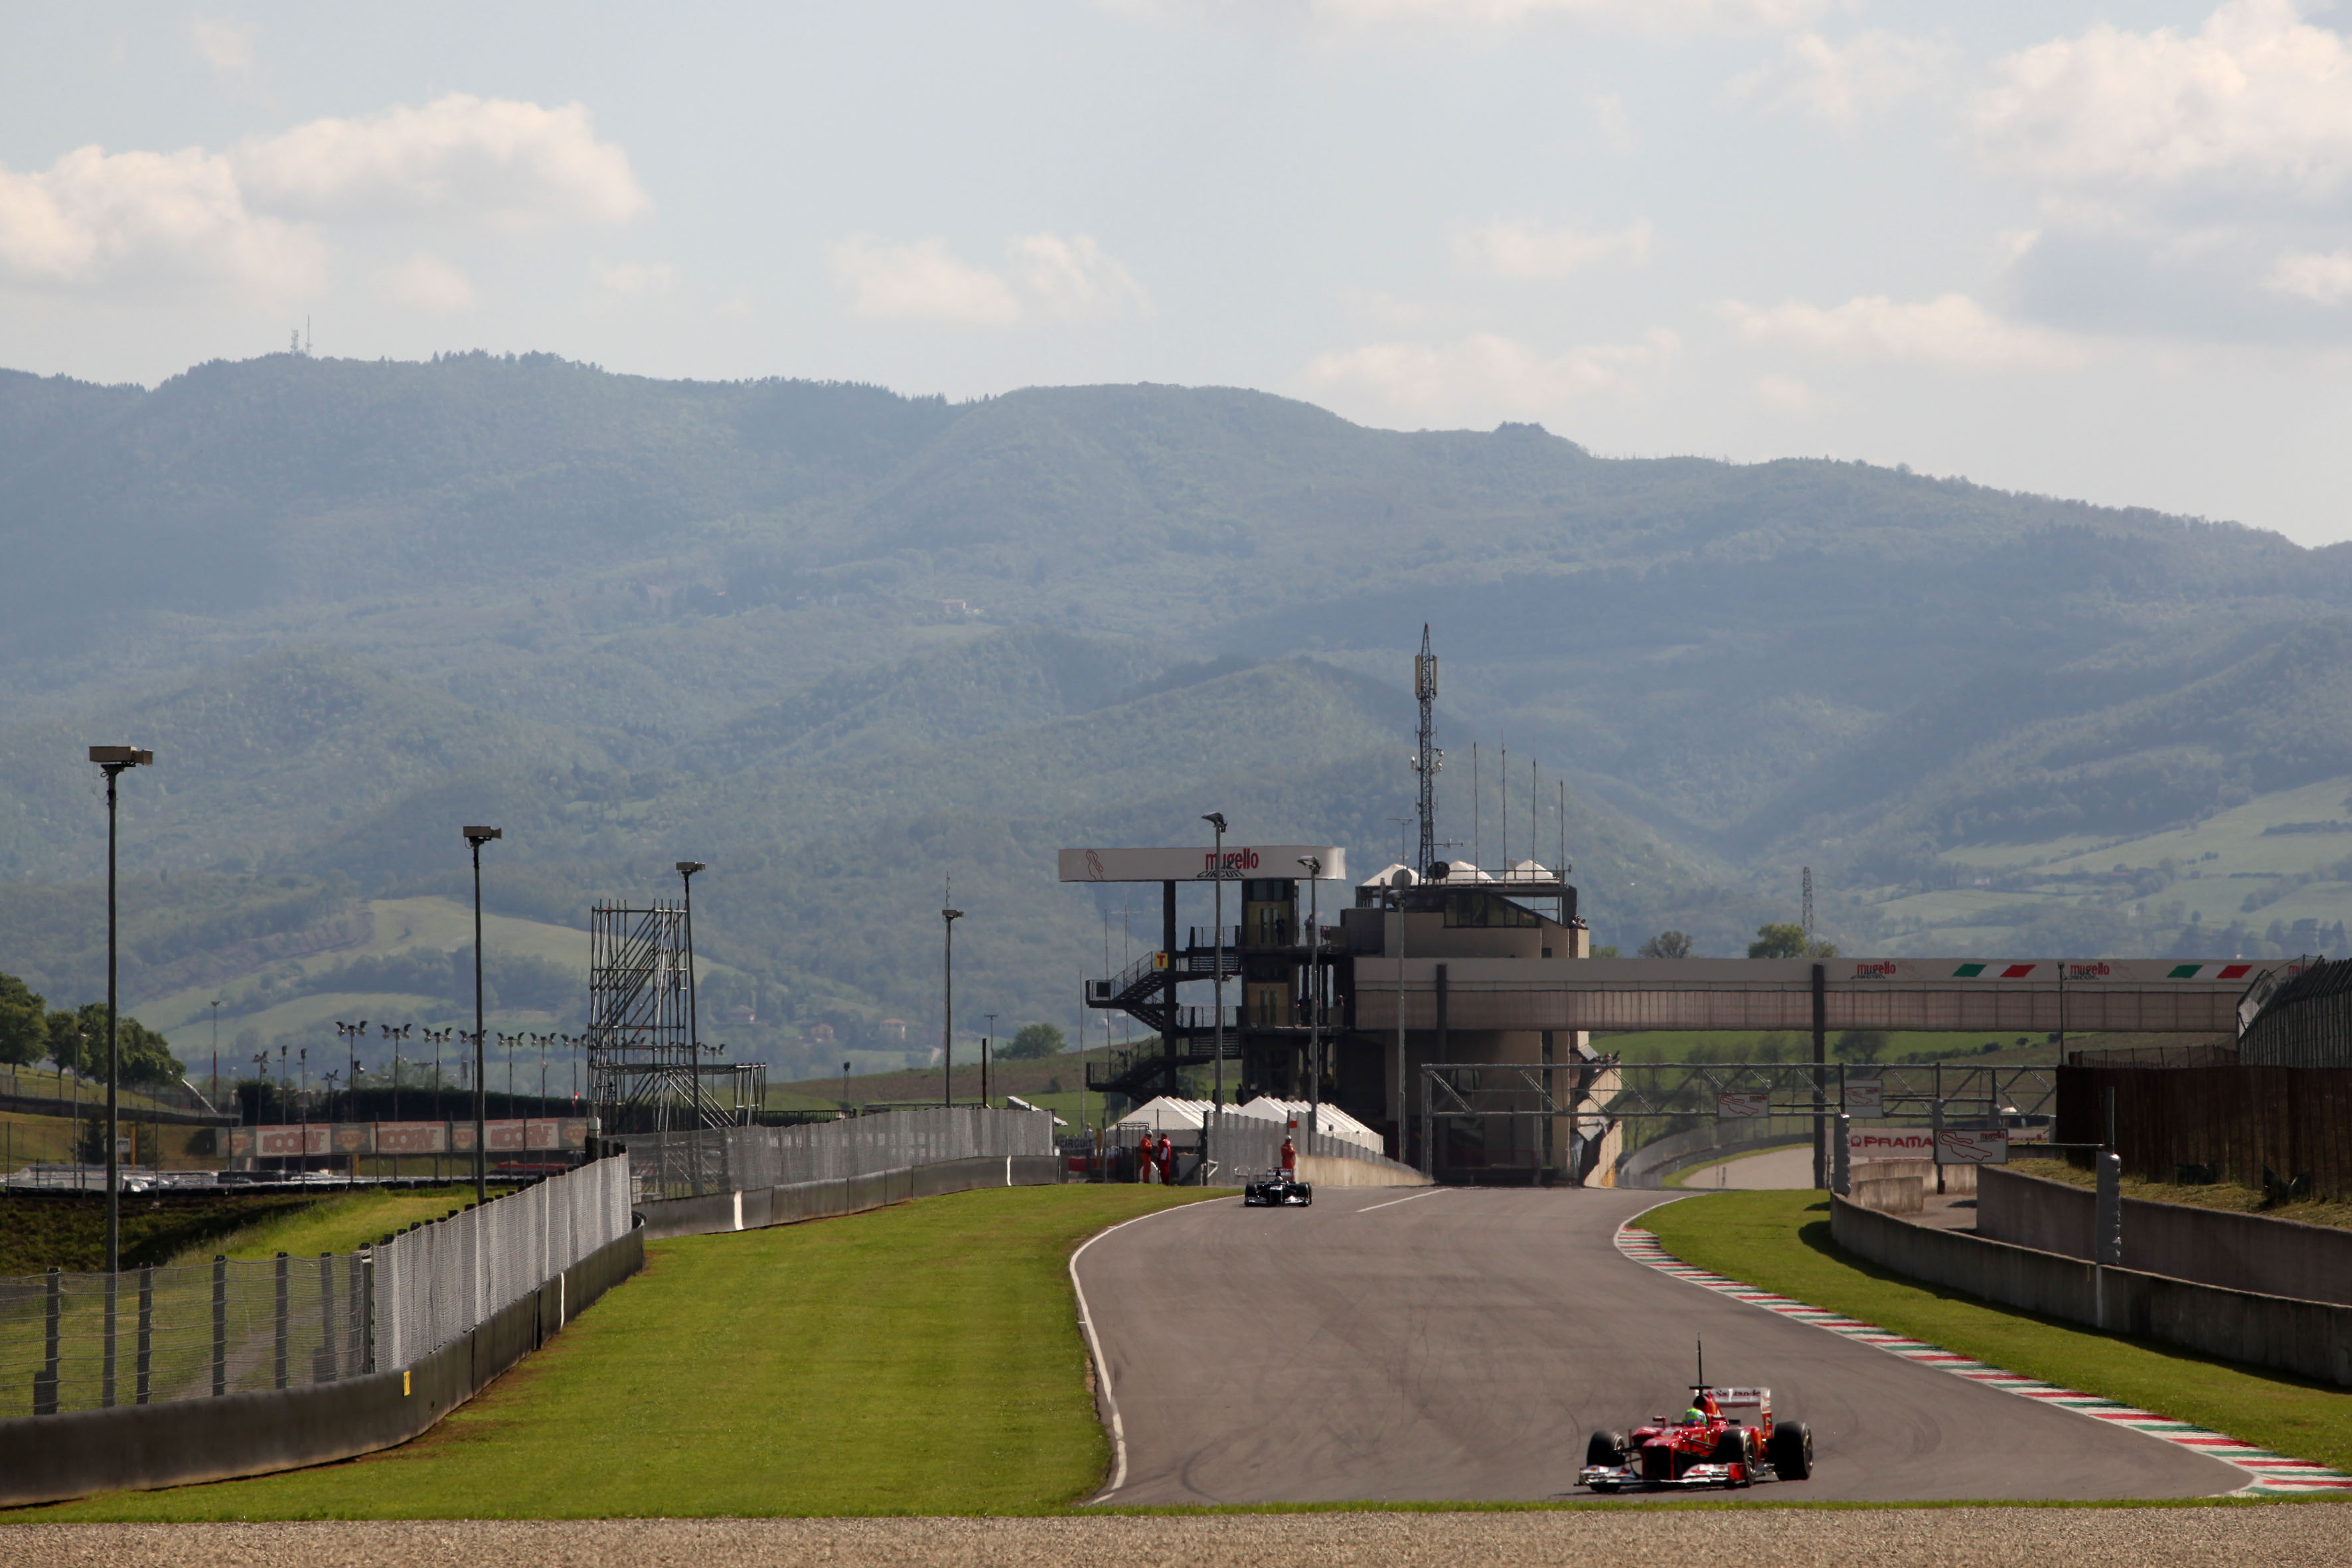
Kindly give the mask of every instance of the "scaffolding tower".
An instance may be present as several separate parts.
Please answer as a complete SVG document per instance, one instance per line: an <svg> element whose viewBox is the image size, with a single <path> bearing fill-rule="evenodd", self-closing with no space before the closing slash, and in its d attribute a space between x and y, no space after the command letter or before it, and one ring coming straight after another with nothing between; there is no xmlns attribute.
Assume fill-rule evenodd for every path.
<svg viewBox="0 0 2352 1568"><path fill-rule="evenodd" d="M657 900L645 909L600 904L592 909L588 1045L590 1096L605 1133L650 1132L748 1124L764 1095L764 1068L759 1064L720 1062L724 1047L695 1047L686 914L683 906Z"/></svg>

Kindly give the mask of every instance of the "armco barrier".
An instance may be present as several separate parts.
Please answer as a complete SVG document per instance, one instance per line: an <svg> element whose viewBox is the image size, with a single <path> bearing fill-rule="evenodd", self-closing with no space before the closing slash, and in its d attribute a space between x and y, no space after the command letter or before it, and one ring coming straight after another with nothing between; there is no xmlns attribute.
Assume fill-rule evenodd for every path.
<svg viewBox="0 0 2352 1568"><path fill-rule="evenodd" d="M775 1186L682 1198L643 1201L636 1205L645 1238L653 1239L760 1228L864 1212L922 1196L932 1196L991 1187L1059 1184L1065 1178L1065 1163L1060 1155L990 1155Z"/></svg>
<svg viewBox="0 0 2352 1568"><path fill-rule="evenodd" d="M2132 1269L2240 1291L2352 1306L2352 1231L2260 1215L2127 1198L2123 1201L2123 1260ZM2095 1195L2084 1188L1989 1166L1979 1189L1977 1230L1984 1237L2075 1258L2090 1257Z"/></svg>
<svg viewBox="0 0 2352 1568"><path fill-rule="evenodd" d="M368 1373L331 1384L0 1421L0 1506L20 1506L121 1489L137 1489L221 1480L338 1460L396 1445L424 1433L644 1264L643 1235L634 1230L612 1241L406 1369Z"/></svg>
<svg viewBox="0 0 2352 1568"><path fill-rule="evenodd" d="M1998 1303L2109 1331L2158 1341L2219 1358L2352 1387L2352 1307L2263 1295L2095 1264L1958 1232L1929 1228L1832 1197L1832 1233L1839 1247L1901 1275Z"/></svg>

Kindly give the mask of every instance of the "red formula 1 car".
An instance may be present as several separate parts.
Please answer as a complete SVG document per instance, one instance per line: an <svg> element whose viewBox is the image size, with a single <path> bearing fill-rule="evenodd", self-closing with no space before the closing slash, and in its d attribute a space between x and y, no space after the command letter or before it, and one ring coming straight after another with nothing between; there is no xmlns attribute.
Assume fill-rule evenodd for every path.
<svg viewBox="0 0 2352 1568"><path fill-rule="evenodd" d="M1769 1389L1716 1387L1703 1384L1692 1385L1692 1403L1679 1423L1661 1417L1629 1433L1594 1432L1591 1437L1580 1483L1594 1492L1746 1487L1759 1480L1802 1480L1812 1469L1811 1436L1804 1423L1773 1420Z"/></svg>

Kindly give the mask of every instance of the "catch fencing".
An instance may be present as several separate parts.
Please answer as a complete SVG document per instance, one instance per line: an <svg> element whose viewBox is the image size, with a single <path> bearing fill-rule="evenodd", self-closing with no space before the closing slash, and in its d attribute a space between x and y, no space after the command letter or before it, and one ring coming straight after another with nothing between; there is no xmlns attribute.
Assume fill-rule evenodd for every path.
<svg viewBox="0 0 2352 1568"><path fill-rule="evenodd" d="M636 1201L689 1198L818 1182L841 1182L892 1171L974 1158L1053 1156L1052 1119L1047 1112L940 1106L788 1127L739 1127L635 1134L614 1140L625 1148Z"/></svg>
<svg viewBox="0 0 2352 1568"><path fill-rule="evenodd" d="M436 1223L410 1229L374 1249L377 1361L389 1369L409 1365L488 1321L493 1314L625 1234L633 1225L627 1162L600 1160Z"/></svg>
<svg viewBox="0 0 2352 1568"><path fill-rule="evenodd" d="M119 1273L63 1271L0 1279L0 1419L314 1386L411 1365L628 1231L632 1222L625 1162L596 1163L352 1254L148 1268Z"/></svg>
<svg viewBox="0 0 2352 1568"><path fill-rule="evenodd" d="M2273 990L2238 1039L2238 1060L2246 1066L2352 1069L2352 960L2314 963Z"/></svg>

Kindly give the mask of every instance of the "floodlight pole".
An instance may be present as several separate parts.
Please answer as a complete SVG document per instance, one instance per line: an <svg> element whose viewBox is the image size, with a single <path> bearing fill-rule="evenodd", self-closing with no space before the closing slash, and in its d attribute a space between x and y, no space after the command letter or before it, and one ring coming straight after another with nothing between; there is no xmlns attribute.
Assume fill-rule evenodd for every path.
<svg viewBox="0 0 2352 1568"><path fill-rule="evenodd" d="M1310 960L1307 994L1310 1011L1310 1043L1308 1055L1309 1106L1307 1127L1309 1153L1315 1151L1314 1140L1319 1130L1320 1038L1321 1009L1319 1003L1319 881L1323 866L1317 857L1304 857L1297 863L1307 871L1310 895Z"/></svg>
<svg viewBox="0 0 2352 1568"><path fill-rule="evenodd" d="M130 767L153 763L152 752L126 746L91 746L88 759L100 766L105 776L108 819L107 930L107 1124L106 1143L107 1198L105 1244L108 1273L120 1273L120 1220L118 1012L119 966L117 868L118 779ZM112 1297L109 1295L109 1329L111 1332ZM111 1344L110 1340L110 1391L111 1386Z"/></svg>
<svg viewBox="0 0 2352 1568"><path fill-rule="evenodd" d="M951 908L942 908L944 931L943 982L943 1106L952 1106L952 935L953 922L963 916L963 911Z"/></svg>
<svg viewBox="0 0 2352 1568"><path fill-rule="evenodd" d="M497 827L470 826L461 830L471 849L474 891L476 1022L474 1036L474 1173L478 1205L487 1203L486 1099L486 1076L484 1054L485 1017L483 982L483 930L480 883L480 852L483 843L502 838L502 831Z"/></svg>
<svg viewBox="0 0 2352 1568"><path fill-rule="evenodd" d="M1213 1069L1213 1105L1222 1116L1222 1072L1223 1033L1222 1000L1223 978L1222 909L1222 889L1226 869L1221 846L1227 824L1221 813L1206 814L1202 819L1212 824L1215 836L1213 929L1214 965L1213 1019L1215 1055Z"/></svg>
<svg viewBox="0 0 2352 1568"><path fill-rule="evenodd" d="M689 1018L689 1056L692 1071L689 1079L689 1092L698 1122L702 1110L699 1079L698 1009L697 1005L691 915L691 876L706 868L705 863L693 860L681 860L676 863L684 889L684 912L687 984Z"/></svg>

